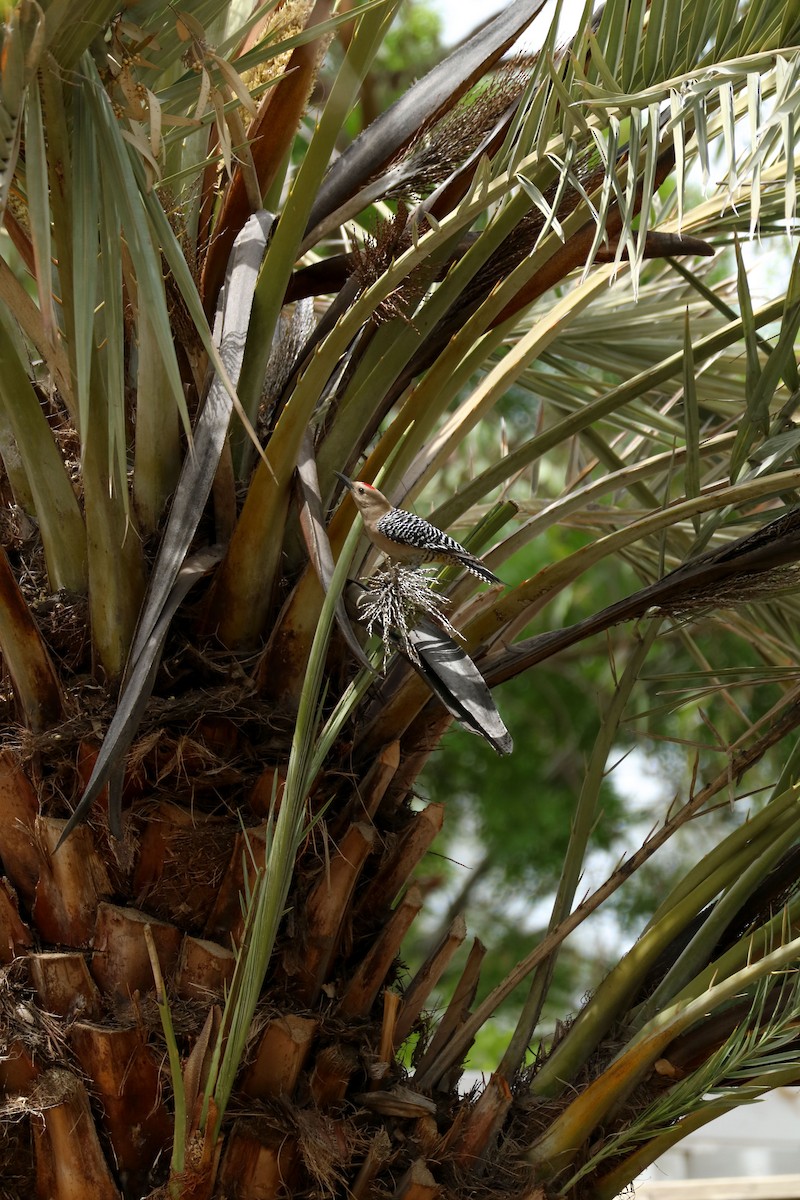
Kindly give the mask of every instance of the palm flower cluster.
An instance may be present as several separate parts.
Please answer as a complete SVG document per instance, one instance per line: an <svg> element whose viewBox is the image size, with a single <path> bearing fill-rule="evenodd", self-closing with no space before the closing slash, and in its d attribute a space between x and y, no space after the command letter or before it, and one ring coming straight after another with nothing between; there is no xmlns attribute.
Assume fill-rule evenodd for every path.
<svg viewBox="0 0 800 1200"><path fill-rule="evenodd" d="M421 618L426 617L432 620L445 632L455 637L462 637L448 620L444 610L451 601L432 585L430 572L424 568L406 567L392 563L372 575L356 600L359 618L371 636L378 629L381 635L381 652L384 669L392 648L397 642L412 662L419 663L419 657L413 641L409 635Z"/></svg>

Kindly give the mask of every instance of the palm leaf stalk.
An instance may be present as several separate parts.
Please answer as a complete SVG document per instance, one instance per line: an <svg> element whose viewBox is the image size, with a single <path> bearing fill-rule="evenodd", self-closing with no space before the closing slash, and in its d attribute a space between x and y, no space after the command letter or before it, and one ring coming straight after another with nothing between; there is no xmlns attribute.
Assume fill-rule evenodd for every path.
<svg viewBox="0 0 800 1200"><path fill-rule="evenodd" d="M611 1198L661 1151L717 1113L796 1079L798 917L797 452L799 266L766 302L751 296L745 241L755 233L776 243L796 230L792 102L800 76L800 18L778 0L755 6L611 0L594 16L588 3L568 47L558 46L556 12L541 50L508 67L500 61L544 4L515 0L354 137L344 132L401 5L190 1L182 7L22 0L5 8L0 89L0 438L3 746L0 750L0 1076L4 1194L29 1198L382 1196L413 1200L501 1196ZM454 719L504 753L512 741L488 689L560 656L602 653L592 636L611 630L613 660L547 929L498 984L478 994L487 953L457 913L406 984L400 960L427 897L415 874L443 827L445 806L412 804L424 764ZM752 787L765 793L682 872L640 936L570 1022L550 1029L554 973L575 932L685 829L712 826L725 799L741 813ZM708 724L722 711L714 753L699 747L667 810L589 894L577 892L602 814L604 775L626 730L686 743L687 711ZM397 505L417 503L511 582L486 590L446 570L434 581L382 571L336 481L341 472L377 483ZM471 1042L516 986L530 989L487 1086L470 1096L458 1088ZM591 604L587 591L613 563L614 597ZM680 686L662 662L672 647L694 670ZM435 990L454 964L458 978L437 1019ZM734 678L719 647L733 641L748 663ZM499 420L515 407L526 415L509 438ZM535 753L535 728L514 737Z"/></svg>

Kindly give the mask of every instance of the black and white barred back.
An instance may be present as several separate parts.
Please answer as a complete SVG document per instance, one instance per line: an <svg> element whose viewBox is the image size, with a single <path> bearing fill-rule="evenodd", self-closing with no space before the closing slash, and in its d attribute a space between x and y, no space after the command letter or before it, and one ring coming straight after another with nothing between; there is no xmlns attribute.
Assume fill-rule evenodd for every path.
<svg viewBox="0 0 800 1200"><path fill-rule="evenodd" d="M403 546L413 548L420 560L426 562L438 559L451 562L464 567L476 576L491 584L501 581L473 555L452 537L417 515L399 508L393 508L376 521L376 530L386 538Z"/></svg>

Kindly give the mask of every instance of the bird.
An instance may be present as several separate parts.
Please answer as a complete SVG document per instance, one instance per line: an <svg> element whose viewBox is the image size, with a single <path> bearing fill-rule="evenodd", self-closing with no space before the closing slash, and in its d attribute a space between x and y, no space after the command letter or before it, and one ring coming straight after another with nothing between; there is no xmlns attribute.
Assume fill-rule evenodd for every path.
<svg viewBox="0 0 800 1200"><path fill-rule="evenodd" d="M487 583L502 583L481 561L450 536L419 516L394 506L377 488L363 481L354 481L338 471L334 472L347 487L362 517L371 542L389 558L397 562L411 564L436 560L463 567Z"/></svg>

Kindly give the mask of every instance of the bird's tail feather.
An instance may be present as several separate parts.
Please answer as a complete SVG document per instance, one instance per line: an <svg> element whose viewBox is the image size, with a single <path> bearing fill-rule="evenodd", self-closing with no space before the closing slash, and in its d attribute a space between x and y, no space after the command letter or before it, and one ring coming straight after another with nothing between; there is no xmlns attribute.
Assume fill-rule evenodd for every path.
<svg viewBox="0 0 800 1200"><path fill-rule="evenodd" d="M458 561L468 570L473 574L488 583L492 584L503 582L495 575L479 560L468 554L458 555Z"/></svg>

